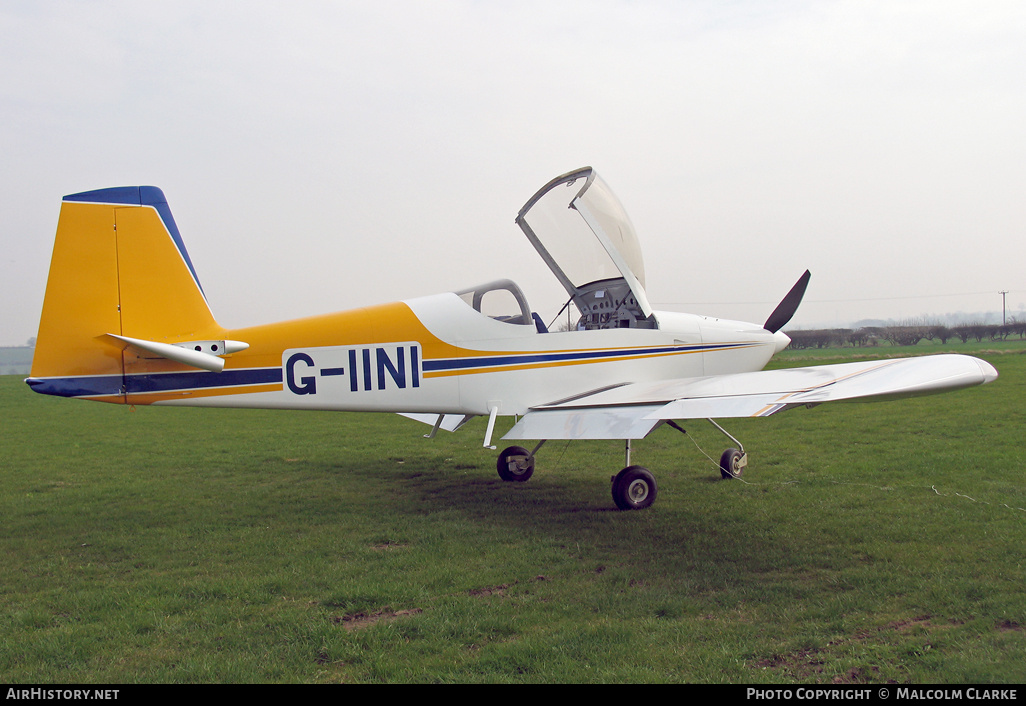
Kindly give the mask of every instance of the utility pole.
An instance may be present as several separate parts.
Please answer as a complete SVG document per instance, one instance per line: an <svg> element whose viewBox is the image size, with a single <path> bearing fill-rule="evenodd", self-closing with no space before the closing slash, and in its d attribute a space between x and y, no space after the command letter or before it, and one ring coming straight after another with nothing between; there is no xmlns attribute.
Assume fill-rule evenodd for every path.
<svg viewBox="0 0 1026 706"><path fill-rule="evenodd" d="M999 292L1002 297L1002 326L1007 325L1006 318L1006 308L1005 304L1006 300L1006 295L1008 292L1008 290L1004 290Z"/></svg>

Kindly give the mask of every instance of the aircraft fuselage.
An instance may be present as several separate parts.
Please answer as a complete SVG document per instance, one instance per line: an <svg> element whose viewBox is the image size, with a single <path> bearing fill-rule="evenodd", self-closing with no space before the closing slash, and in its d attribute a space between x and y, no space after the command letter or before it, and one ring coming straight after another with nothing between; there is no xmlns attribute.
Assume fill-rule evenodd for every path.
<svg viewBox="0 0 1026 706"><path fill-rule="evenodd" d="M657 313L658 328L538 333L534 325L511 324L480 314L451 292L397 303L227 332L227 337L250 343L248 350L227 356L223 373L171 372L166 367L181 367L165 360L141 357L125 363L126 402L199 406L464 414L486 414L497 405L501 415L525 414L530 407L553 402L610 385L759 370L788 340L784 334L771 334L757 325L678 313Z"/></svg>

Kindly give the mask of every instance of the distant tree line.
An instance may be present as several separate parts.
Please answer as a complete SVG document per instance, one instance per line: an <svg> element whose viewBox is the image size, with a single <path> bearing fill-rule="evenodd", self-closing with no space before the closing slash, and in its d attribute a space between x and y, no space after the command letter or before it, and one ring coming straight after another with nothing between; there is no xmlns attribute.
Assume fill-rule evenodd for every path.
<svg viewBox="0 0 1026 706"><path fill-rule="evenodd" d="M794 330L785 332L791 339L791 349L816 349L848 346L877 346L884 343L896 346L913 346L924 340L945 343L956 338L964 344L971 340L978 342L986 340L1000 341L1016 335L1020 339L1026 338L1026 320L1011 319L1005 324L966 323L950 326L920 322L911 322L885 327L863 327L855 329Z"/></svg>
<svg viewBox="0 0 1026 706"><path fill-rule="evenodd" d="M33 354L33 348L29 346L20 346L18 347L0 347L0 375L22 375L28 373L31 366ZM34 344L34 339L30 339L30 344Z"/></svg>

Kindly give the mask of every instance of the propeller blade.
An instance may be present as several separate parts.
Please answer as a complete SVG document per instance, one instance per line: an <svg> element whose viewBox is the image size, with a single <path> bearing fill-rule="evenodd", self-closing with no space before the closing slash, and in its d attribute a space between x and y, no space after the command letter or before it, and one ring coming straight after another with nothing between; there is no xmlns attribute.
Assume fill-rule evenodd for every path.
<svg viewBox="0 0 1026 706"><path fill-rule="evenodd" d="M796 283L768 318L763 327L774 334L789 322L798 308L803 298L811 276L810 270L806 270Z"/></svg>

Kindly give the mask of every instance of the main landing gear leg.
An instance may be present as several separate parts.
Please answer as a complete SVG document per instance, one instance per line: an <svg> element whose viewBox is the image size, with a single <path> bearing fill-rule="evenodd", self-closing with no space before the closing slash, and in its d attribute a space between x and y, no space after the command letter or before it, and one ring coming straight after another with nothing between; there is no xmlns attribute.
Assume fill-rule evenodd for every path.
<svg viewBox="0 0 1026 706"><path fill-rule="evenodd" d="M625 441L625 459L626 467L611 479L612 483L612 495L614 502L620 510L644 509L652 505L657 497L657 485L653 474L647 469L641 466L631 465L631 443L629 439Z"/></svg>
<svg viewBox="0 0 1026 706"><path fill-rule="evenodd" d="M499 455L497 462L497 473L503 481L520 482L527 481L533 474L535 467L535 455L547 440L541 440L531 452L521 446L511 446L504 449Z"/></svg>

